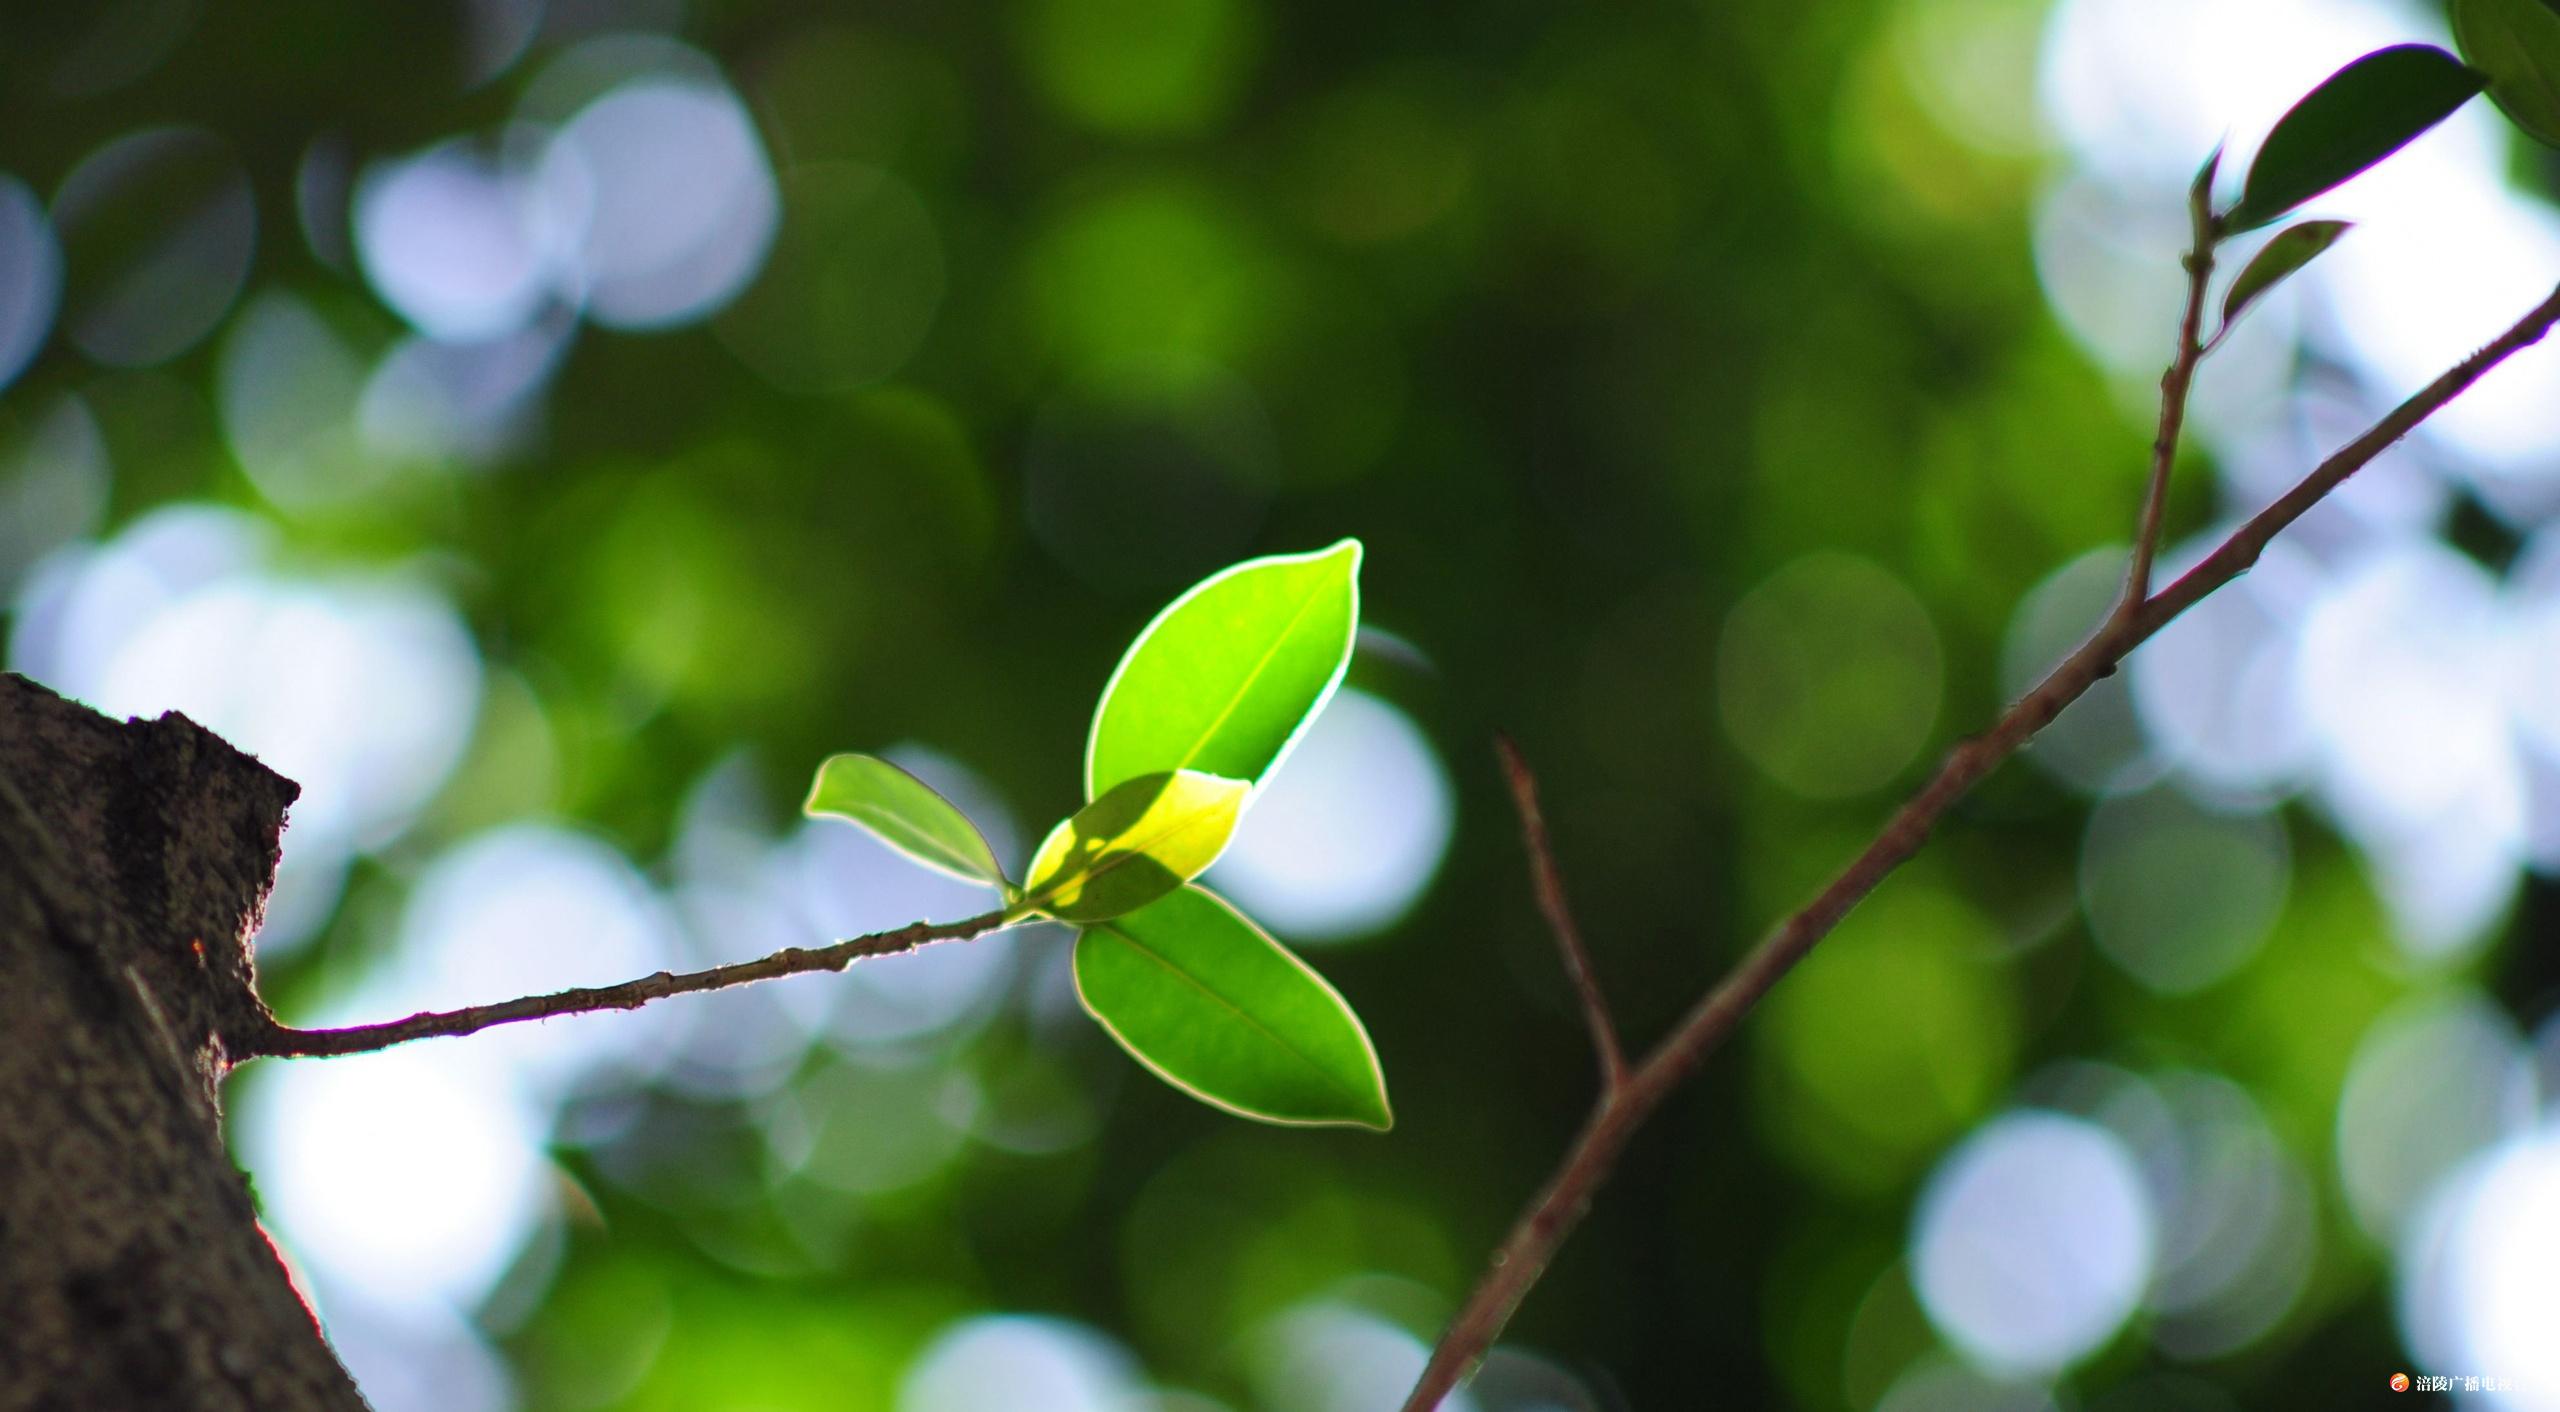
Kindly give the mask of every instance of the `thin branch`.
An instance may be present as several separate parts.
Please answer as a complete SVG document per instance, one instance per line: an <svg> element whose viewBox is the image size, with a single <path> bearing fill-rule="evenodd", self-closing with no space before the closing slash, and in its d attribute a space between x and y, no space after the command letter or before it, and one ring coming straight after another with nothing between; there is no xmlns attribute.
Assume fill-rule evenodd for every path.
<svg viewBox="0 0 2560 1412"><path fill-rule="evenodd" d="M250 1041L245 1056L318 1057L370 1052L418 1039L467 1035L501 1024L609 1010L631 1010L659 999L814 972L839 972L857 960L912 952L933 943L973 938L1019 920L1000 909L956 922L933 924L920 922L815 949L787 948L760 958L689 973L660 973L615 985L576 989L449 1011L424 1012L396 1021L344 1028L304 1030L278 1025Z"/></svg>
<svg viewBox="0 0 2560 1412"><path fill-rule="evenodd" d="M1562 956L1564 966L1577 994L1602 1073L1604 1100L1621 1089L1628 1071L1622 1045L1607 1001L1568 903L1541 809L1535 776L1509 737L1496 734L1497 751L1519 815L1537 901Z"/></svg>
<svg viewBox="0 0 2560 1412"><path fill-rule="evenodd" d="M2220 235L2220 219L2212 212L2210 173L2218 163L2210 163L2190 193L2191 244L2181 263L2187 275L2187 293L2174 356L2163 378L2159 420L2127 575L2117 610L2118 616L2130 616L2149 597L2152 571L2163 529L2167 492L2196 368L2206 350L2199 338L2216 243Z"/></svg>
<svg viewBox="0 0 2560 1412"><path fill-rule="evenodd" d="M2360 469L2510 356L2539 342L2560 320L2560 289L2500 336L2399 405L2236 530L2191 570L2143 604L2134 641L2138 642L2223 585L2253 567L2271 541Z"/></svg>
<svg viewBox="0 0 2560 1412"><path fill-rule="evenodd" d="M1989 731L1958 746L1863 850L1808 903L1758 944L1631 1073L1578 1134L1555 1173L1519 1219L1447 1328L1404 1407L1406 1412L1432 1412L1492 1344L1584 1212L1630 1137L1798 961L1896 868L1920 849L1949 808L2136 648L2185 610L2248 570L2277 533L2506 358L2542 339L2560 320L2560 288L2499 337L2399 405L2234 532L2196 567L2131 613L2115 612L2097 633L2005 712Z"/></svg>

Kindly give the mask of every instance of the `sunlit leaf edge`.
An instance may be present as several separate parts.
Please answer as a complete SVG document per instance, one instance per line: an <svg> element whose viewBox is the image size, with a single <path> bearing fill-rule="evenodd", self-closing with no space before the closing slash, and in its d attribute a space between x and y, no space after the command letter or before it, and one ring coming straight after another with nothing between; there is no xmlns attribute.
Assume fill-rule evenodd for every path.
<svg viewBox="0 0 2560 1412"><path fill-rule="evenodd" d="M1278 564L1313 564L1347 551L1350 557L1348 587L1352 634L1326 683L1252 785L1256 788L1277 771L1346 678L1358 632L1362 600L1359 574L1366 548L1357 536L1347 536L1323 548L1302 553L1259 556L1230 565L1192 585L1152 617L1124 651L1099 696L1086 739L1083 768L1084 791L1088 800L1096 797L1095 760L1104 721L1126 673L1158 630L1193 600L1232 576Z"/></svg>
<svg viewBox="0 0 2560 1412"><path fill-rule="evenodd" d="M970 883L997 888L1011 898L1016 892L984 834L963 810L922 779L882 757L864 752L836 752L823 759L813 774L810 789L800 808L805 817L835 819L847 822L909 860L932 871ZM981 873L907 846L867 821L837 809L818 808L818 794L824 786L829 768L846 760L867 762L898 774L950 809L952 816L968 828L983 852L987 871Z"/></svg>
<svg viewBox="0 0 2560 1412"><path fill-rule="evenodd" d="M1070 968L1080 1006L1126 1054L1172 1088L1212 1108L1269 1126L1300 1128L1351 1128L1382 1133L1393 1130L1395 1117L1379 1052L1359 1013L1320 972L1230 902L1209 889L1194 883L1185 885L1218 903L1309 978L1338 1005L1360 1042L1374 1081L1379 1122L1358 1118L1293 1118L1260 1113L1203 1091L1190 1082L1172 1074L1144 1052L1094 1007L1085 994L1082 976L1071 963ZM1084 931L1107 929L1134 947L1139 943L1107 922L1079 927L1078 944Z"/></svg>

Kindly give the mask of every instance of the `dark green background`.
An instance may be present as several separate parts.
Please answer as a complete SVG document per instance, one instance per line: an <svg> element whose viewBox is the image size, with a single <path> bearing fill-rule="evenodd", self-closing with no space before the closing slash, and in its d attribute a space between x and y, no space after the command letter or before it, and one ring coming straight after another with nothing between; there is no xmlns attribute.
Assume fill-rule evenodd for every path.
<svg viewBox="0 0 2560 1412"><path fill-rule="evenodd" d="M547 430L488 468L404 467L377 493L319 511L269 505L233 459L211 399L221 335L155 369L102 369L56 339L0 402L13 429L51 394L79 392L100 420L116 465L101 532L176 500L247 506L308 565L435 561L492 667L528 684L562 766L553 798L521 799L487 740L418 825L362 862L324 940L266 970L287 1017L350 985L391 944L404 881L445 845L528 809L576 822L654 868L694 781L745 746L776 825L825 753L917 740L970 765L1035 829L1072 800L1090 704L1131 632L1183 585L1243 555L1364 539L1366 619L1410 648L1361 654L1351 678L1419 723L1452 776L1458 825L1436 880L1401 923L1362 944L1309 953L1370 1021L1401 1119L1388 1137L1245 1126L1139 1078L1097 1033L998 1017L947 1057L991 1077L1047 1045L1104 1110L1093 1142L1038 1159L977 1148L861 1214L871 1237L834 1260L787 1250L749 1105L647 1095L619 1141L724 1154L689 1198L624 1190L615 1155L563 1138L557 1157L603 1218L574 1224L563 1264L489 1318L530 1406L572 1406L645 1308L666 1339L618 1406L889 1407L902 1361L946 1318L977 1309L1062 1314L1122 1338L1157 1378L1249 1406L1237 1342L1267 1313L1345 1287L1427 1335L1589 1106L1593 1065L1535 911L1489 742L1508 730L1542 774L1564 872L1629 1036L1645 1040L1856 845L1948 743L2001 706L2000 645L2024 593L2130 526L2148 428L2049 313L2028 249L2031 200L2064 159L1971 146L1914 89L1910 4L1268 6L1256 0L1046 0L983 6L705 3L672 28L719 62L757 120L794 227L792 169L835 160L886 167L922 198L945 265L929 331L889 377L815 393L777 387L702 322L662 332L581 331L546 394ZM2367 1021L2411 986L2350 852L2297 811L2289 903L2261 957L2200 997L2157 998L2104 963L2072 911L2084 802L2033 769L2011 768L1964 806L1845 954L1874 957L1921 933L1927 958L1881 982L1843 962L1793 1014L1761 1016L1644 1135L1514 1329L1623 1407L1866 1405L1931 1339L1896 1265L1929 1163L2050 1058L2218 1070L2249 1086L2318 1194L2319 1251L2305 1293L2263 1339L2192 1368L2199 1406L2340 1406L2401 1362L2385 1260L2340 1213L2330 1124L2347 1057ZM469 89L445 8L286 2L179 14L167 53L106 92L64 97L56 77L87 46L146 56L151 6L15 8L0 25L0 166L45 193L92 148L140 126L194 123L234 144L261 213L251 290L293 290L368 356L403 331L351 267L316 254L291 219L297 171L322 134L360 163L503 125L527 77L592 26L565 5L509 71ZM1814 550L1857 554L1904 584L1933 621L1944 664L1927 743L1885 778L1808 800L1739 753L1719 715L1718 644L1738 600ZM2169 1406L2140 1318L2072 1382L2092 1405ZM1847 661L1804 729L1891 736L1906 698ZM1806 1087L1798 1062L1863 1040L1870 1097ZM2555 981L2548 955L2491 950L2482 972L2519 1005ZM2200 524L2211 475L2201 459L2178 482L2172 524ZM2529 935L2550 899L2532 884L2514 927Z"/></svg>

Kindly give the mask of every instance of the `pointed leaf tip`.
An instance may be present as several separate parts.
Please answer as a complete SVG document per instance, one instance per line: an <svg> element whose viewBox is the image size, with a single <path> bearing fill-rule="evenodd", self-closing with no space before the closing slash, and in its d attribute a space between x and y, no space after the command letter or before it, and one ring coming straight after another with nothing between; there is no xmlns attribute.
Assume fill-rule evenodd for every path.
<svg viewBox="0 0 2560 1412"><path fill-rule="evenodd" d="M2333 220L2304 221L2279 233L2250 260L2225 293L2220 330L2214 337L2218 343L2248 305L2318 257L2351 228L2352 222Z"/></svg>
<svg viewBox="0 0 2560 1412"><path fill-rule="evenodd" d="M2447 117L2484 87L2488 80L2439 47L2411 44L2380 49L2348 64L2305 96L2277 122L2252 163L2240 201L2228 215L2228 229L2235 232L2260 227L2372 166Z"/></svg>
<svg viewBox="0 0 2560 1412"><path fill-rule="evenodd" d="M1134 1058L1178 1089L1236 1115L1282 1125L1392 1128L1393 1114L1376 1051L1354 1011L1320 975L1221 898L1193 884L1131 914L1087 929L1078 937L1072 966L1083 1005Z"/></svg>
<svg viewBox="0 0 2560 1412"><path fill-rule="evenodd" d="M840 818L865 829L897 851L929 867L964 880L1008 888L1008 880L983 835L957 807L913 775L876 756L843 752L821 763L802 811L808 816Z"/></svg>
<svg viewBox="0 0 2560 1412"><path fill-rule="evenodd" d="M1195 769L1258 784L1274 769L1338 686L1348 665L1359 618L1358 573L1364 548L1348 537L1318 551L1248 560L1213 575L1176 598L1137 636L1106 685L1088 738L1086 792L1093 799L1125 779L1171 769Z"/></svg>

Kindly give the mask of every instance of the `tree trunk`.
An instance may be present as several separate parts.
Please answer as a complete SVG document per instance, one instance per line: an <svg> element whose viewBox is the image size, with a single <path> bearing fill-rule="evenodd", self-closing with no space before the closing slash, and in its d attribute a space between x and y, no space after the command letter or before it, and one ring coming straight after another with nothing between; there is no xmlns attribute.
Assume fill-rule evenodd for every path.
<svg viewBox="0 0 2560 1412"><path fill-rule="evenodd" d="M0 1412L361 1412L365 1404L326 1344L258 1223L246 1182L223 1147L216 1092L230 1052L270 1020L253 989L247 947L273 873L284 812L298 788L180 715L115 723L13 675L0 675L0 1115Z"/></svg>

